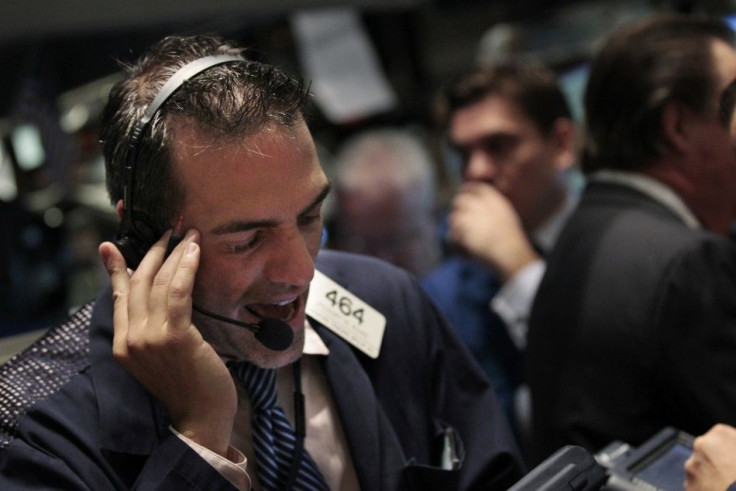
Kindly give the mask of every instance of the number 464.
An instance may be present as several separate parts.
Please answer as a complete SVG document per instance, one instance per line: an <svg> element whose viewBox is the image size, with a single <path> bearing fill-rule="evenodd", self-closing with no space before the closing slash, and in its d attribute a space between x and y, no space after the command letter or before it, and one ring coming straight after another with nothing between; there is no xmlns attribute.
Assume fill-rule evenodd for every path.
<svg viewBox="0 0 736 491"><path fill-rule="evenodd" d="M349 317L354 317L358 322L362 324L364 311L363 308L360 308L353 310L352 300L346 296L340 296L337 290L331 290L324 295L331 302L332 306L338 308L342 315Z"/></svg>

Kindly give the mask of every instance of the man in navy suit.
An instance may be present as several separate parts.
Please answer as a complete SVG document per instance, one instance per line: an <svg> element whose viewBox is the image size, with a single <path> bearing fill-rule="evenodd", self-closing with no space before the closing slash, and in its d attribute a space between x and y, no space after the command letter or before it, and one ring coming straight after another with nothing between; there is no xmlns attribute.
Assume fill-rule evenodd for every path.
<svg viewBox="0 0 736 491"><path fill-rule="evenodd" d="M543 459L563 444L575 443L594 451L616 439L637 446L667 424L693 434L701 434L717 422L736 422L736 251L726 235L736 215L736 162L729 134L722 96L727 85L736 77L736 54L731 31L722 23L674 15L656 15L625 26L611 36L593 62L585 97L587 127L582 164L590 182L547 261L547 268L532 309L527 357L533 412L535 458Z"/></svg>
<svg viewBox="0 0 736 491"><path fill-rule="evenodd" d="M321 489L504 489L520 478L520 460L502 411L481 371L408 274L379 261L337 253L319 253L322 229L321 206L330 189L302 113L308 95L300 81L269 65L242 59L241 49L214 36L168 37L153 47L112 91L103 117L101 133L110 195L123 222L116 242L103 242L98 251L111 277L111 287L3 368L0 386L0 489L47 487L67 489L264 489L270 468L259 457L255 423L249 419L257 404L231 367L248 366L275 370L277 398L290 424L303 431L303 451L277 448L292 468L310 460L323 481ZM297 470L295 489L317 489L304 485Z"/></svg>
<svg viewBox="0 0 736 491"><path fill-rule="evenodd" d="M575 171L575 127L569 106L552 70L538 63L527 60L503 62L465 74L446 90L446 113L441 116L447 127L448 141L460 159L463 183L453 198L448 215L448 243L456 253L422 279L422 285L485 370L512 420L515 415L515 396L524 379L522 362L529 314L534 296L545 267L543 256L551 249L564 222L575 206L577 194L569 178Z"/></svg>

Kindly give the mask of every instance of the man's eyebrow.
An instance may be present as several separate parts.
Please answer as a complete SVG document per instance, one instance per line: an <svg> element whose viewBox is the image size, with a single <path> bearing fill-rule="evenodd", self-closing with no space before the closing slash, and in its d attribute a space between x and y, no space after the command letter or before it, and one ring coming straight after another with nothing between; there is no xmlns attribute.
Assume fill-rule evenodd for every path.
<svg viewBox="0 0 736 491"><path fill-rule="evenodd" d="M218 236L243 232L259 228L268 228L277 226L277 222L274 220L258 220L256 221L240 222L242 221L231 222L224 225L218 226L210 230L210 234Z"/></svg>
<svg viewBox="0 0 736 491"><path fill-rule="evenodd" d="M325 200L327 196L331 190L331 183L328 182L314 200L299 213L299 216L303 216L308 214L318 205Z"/></svg>
<svg viewBox="0 0 736 491"><path fill-rule="evenodd" d="M238 221L225 224L214 228L210 230L210 234L215 235L224 235L252 230L252 229L276 227L279 223L275 220L270 220L260 220L244 222ZM300 217L308 214L327 197L331 189L331 184L328 182L313 201L302 210L299 214Z"/></svg>
<svg viewBox="0 0 736 491"><path fill-rule="evenodd" d="M518 138L518 132L508 129L498 129L483 134L470 141L460 143L450 140L448 143L451 148L460 149L471 147L479 144L483 144L489 141L494 141L502 139L514 138Z"/></svg>

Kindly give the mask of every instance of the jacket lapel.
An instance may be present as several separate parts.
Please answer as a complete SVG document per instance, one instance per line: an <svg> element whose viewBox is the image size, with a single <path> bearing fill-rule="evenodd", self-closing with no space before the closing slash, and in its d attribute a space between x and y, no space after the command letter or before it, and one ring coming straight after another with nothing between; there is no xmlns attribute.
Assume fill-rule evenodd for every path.
<svg viewBox="0 0 736 491"><path fill-rule="evenodd" d="M404 455L398 440L376 398L371 382L362 366L349 346L337 336L315 320L310 318L312 324L331 352L324 360L324 369L341 421L352 456L361 456L353 461L362 489L398 489L405 463Z"/></svg>

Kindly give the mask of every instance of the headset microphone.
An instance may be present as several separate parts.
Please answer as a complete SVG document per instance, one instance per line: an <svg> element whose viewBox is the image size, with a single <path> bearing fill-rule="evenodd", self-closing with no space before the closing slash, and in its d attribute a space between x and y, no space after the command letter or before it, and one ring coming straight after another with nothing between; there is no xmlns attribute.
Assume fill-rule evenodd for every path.
<svg viewBox="0 0 736 491"><path fill-rule="evenodd" d="M254 332L256 339L267 348L274 351L282 351L286 349L291 345L294 336L291 328L286 322L272 318L265 318L256 323L248 323L216 314L193 304L193 310L219 321L246 328Z"/></svg>

